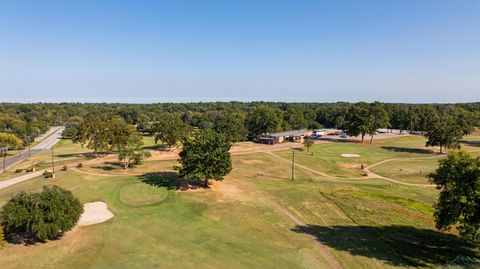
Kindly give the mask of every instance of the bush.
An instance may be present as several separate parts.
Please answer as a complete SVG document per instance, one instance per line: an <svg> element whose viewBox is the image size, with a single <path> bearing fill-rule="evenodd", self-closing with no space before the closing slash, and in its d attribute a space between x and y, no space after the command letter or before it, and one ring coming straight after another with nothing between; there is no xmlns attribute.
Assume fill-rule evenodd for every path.
<svg viewBox="0 0 480 269"><path fill-rule="evenodd" d="M83 164L82 163L78 163L77 166L77 168L82 168L83 166Z"/></svg>
<svg viewBox="0 0 480 269"><path fill-rule="evenodd" d="M26 172L33 172L34 168L32 167L31 167L27 169Z"/></svg>
<svg viewBox="0 0 480 269"><path fill-rule="evenodd" d="M67 169L68 169L66 165L64 165L61 170L63 171L67 171Z"/></svg>
<svg viewBox="0 0 480 269"><path fill-rule="evenodd" d="M23 169L17 168L15 171L15 173L20 173L24 170Z"/></svg>
<svg viewBox="0 0 480 269"><path fill-rule="evenodd" d="M56 186L45 186L40 193L31 193L21 192L11 198L2 209L0 216L7 240L12 241L15 243L22 242L33 243L37 241L41 241L58 238L65 232L70 230L75 226L83 211L83 207L77 198L69 191Z"/></svg>
<svg viewBox="0 0 480 269"><path fill-rule="evenodd" d="M42 174L46 177L44 178L53 178L53 173L45 170L46 171Z"/></svg>

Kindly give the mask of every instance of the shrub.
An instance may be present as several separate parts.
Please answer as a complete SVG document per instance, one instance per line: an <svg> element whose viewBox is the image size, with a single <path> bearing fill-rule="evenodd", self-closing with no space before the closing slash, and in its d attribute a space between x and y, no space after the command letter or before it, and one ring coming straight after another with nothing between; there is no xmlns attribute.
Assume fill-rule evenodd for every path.
<svg viewBox="0 0 480 269"><path fill-rule="evenodd" d="M35 168L31 167L27 169L26 172L33 172L33 169Z"/></svg>
<svg viewBox="0 0 480 269"><path fill-rule="evenodd" d="M59 237L65 232L72 229L76 224L83 210L82 206L78 199L69 191L56 186L45 186L40 193L31 193L21 192L11 198L2 209L0 216L7 240L18 242L30 242L43 241L47 239L54 239Z"/></svg>
<svg viewBox="0 0 480 269"><path fill-rule="evenodd" d="M53 173L45 170L46 171L42 174L46 177L44 178L53 178Z"/></svg>
<svg viewBox="0 0 480 269"><path fill-rule="evenodd" d="M82 163L78 163L77 168L82 168L83 166L83 164Z"/></svg>
<svg viewBox="0 0 480 269"><path fill-rule="evenodd" d="M24 170L23 169L17 168L15 171L15 173L20 173Z"/></svg>
<svg viewBox="0 0 480 269"><path fill-rule="evenodd" d="M63 171L67 171L67 169L68 169L66 165L64 165L61 170Z"/></svg>

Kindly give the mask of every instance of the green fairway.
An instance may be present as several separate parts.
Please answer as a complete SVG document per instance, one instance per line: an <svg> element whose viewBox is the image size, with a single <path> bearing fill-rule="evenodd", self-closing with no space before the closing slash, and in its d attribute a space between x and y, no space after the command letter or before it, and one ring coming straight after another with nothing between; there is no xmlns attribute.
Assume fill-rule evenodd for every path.
<svg viewBox="0 0 480 269"><path fill-rule="evenodd" d="M81 202L105 201L116 217L104 223L80 228L67 234L62 239L29 246L8 244L0 253L0 268L274 268L328 268L332 266L324 256L327 250L345 268L405 268L444 265L459 255L479 257L476 248L458 239L454 232L440 232L435 229L432 206L438 195L437 189L405 186L380 179L362 177L363 170L353 165L363 164L369 165L383 160L397 158L401 161L389 161L372 168L373 172L405 182L425 183L425 174L435 169L439 155L424 149L422 137L402 137L375 142L373 145L352 143L323 143L312 146L313 156L302 150L296 150L296 161L311 170L296 167L295 180L291 181L291 164L268 153L256 153L233 156L233 171L220 183L214 183L211 188L184 192L172 189L170 184L177 160L147 161L126 171L111 161L89 163L86 158L90 152L67 140L62 140L56 147L56 158L65 163L84 163L83 167L58 172L55 179L38 178L0 190L0 204L4 204L13 194L22 191L39 191L43 185L54 184L67 188L80 198ZM291 149L273 153L287 160L291 157ZM46 152L36 158L47 165L48 157ZM360 154L358 158L342 158L343 153ZM339 177L326 178L315 171Z"/></svg>
<svg viewBox="0 0 480 269"><path fill-rule="evenodd" d="M384 163L374 167L370 170L380 175L398 180L404 182L410 183L414 183L427 184L428 180L427 175L435 171L435 170L438 165L438 160L441 158L429 158L425 159L405 160L397 160Z"/></svg>

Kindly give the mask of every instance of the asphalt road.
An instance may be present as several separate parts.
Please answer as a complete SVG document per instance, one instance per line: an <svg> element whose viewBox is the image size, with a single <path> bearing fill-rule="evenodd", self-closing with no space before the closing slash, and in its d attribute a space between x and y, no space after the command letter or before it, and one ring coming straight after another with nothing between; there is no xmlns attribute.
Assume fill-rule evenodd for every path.
<svg viewBox="0 0 480 269"><path fill-rule="evenodd" d="M56 144L61 138L62 133L65 127L62 127L56 131L51 135L30 149L30 154L32 155L37 154L44 151L52 148L52 146ZM27 158L28 158L29 154L28 149L26 149L17 154L10 157L6 157L5 164L6 169L7 169L22 161ZM3 171L3 159L0 159L0 173L4 172Z"/></svg>

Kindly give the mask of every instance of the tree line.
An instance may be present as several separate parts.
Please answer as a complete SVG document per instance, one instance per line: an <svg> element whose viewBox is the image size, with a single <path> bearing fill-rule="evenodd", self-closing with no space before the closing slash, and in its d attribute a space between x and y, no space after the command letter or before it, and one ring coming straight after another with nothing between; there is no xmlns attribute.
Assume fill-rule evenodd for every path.
<svg viewBox="0 0 480 269"><path fill-rule="evenodd" d="M452 133L449 129L454 129L455 136L431 135L432 145L447 146L455 144L459 137L471 133L475 127L480 126L480 103L450 104L417 104L369 103L347 103L343 102L331 103L293 103L271 102L209 102L205 103L170 103L148 104L109 104L51 103L26 104L4 103L0 104L0 133L13 134L22 140L22 146L30 143L34 137L47 130L52 125L66 125L65 137L73 137L84 119L98 118L105 120L120 119L132 126L140 133L152 135L167 144L172 146L180 140L187 129L211 129L223 134L232 142L255 139L258 134L297 129L309 129L330 128L341 129L353 136L361 136L362 140L368 135L372 138L378 128L398 129L404 131L421 131L427 133ZM167 126L172 133L163 138ZM97 145L102 151L107 145Z"/></svg>

